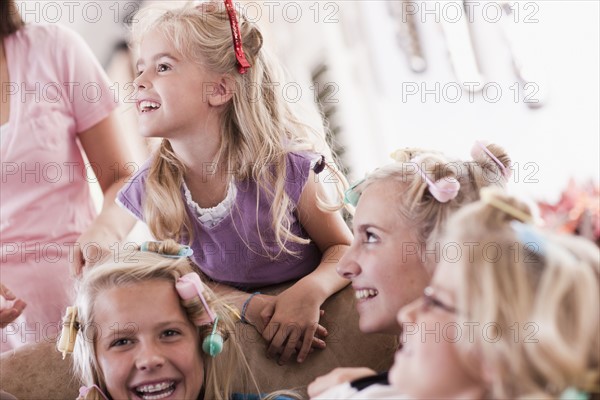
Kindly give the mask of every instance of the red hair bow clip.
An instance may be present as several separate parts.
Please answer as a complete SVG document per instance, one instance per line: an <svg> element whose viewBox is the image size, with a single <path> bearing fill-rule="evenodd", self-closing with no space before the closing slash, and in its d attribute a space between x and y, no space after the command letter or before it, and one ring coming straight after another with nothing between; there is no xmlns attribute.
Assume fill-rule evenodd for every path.
<svg viewBox="0 0 600 400"><path fill-rule="evenodd" d="M238 70L240 74L245 74L248 68L252 67L246 58L243 50L242 41L240 30L234 6L232 0L224 0L225 6L227 10L231 27L232 32L233 42L235 53L238 64Z"/></svg>

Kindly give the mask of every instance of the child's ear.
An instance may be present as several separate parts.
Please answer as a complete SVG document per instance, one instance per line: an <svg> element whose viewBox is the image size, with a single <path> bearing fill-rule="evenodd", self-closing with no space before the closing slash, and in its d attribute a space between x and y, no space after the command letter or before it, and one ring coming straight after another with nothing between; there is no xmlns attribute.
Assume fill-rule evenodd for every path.
<svg viewBox="0 0 600 400"><path fill-rule="evenodd" d="M230 101L233 96L235 88L235 81L229 76L224 75L219 77L217 81L213 83L209 94L208 95L208 102L210 106L214 107L218 107L223 105Z"/></svg>

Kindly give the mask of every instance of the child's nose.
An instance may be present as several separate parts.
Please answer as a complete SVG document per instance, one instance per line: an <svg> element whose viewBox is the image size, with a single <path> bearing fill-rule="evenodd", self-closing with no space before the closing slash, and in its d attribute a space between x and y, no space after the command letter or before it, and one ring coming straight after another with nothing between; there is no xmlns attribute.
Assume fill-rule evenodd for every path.
<svg viewBox="0 0 600 400"><path fill-rule="evenodd" d="M133 82L134 88L137 90L143 89L147 89L150 85L148 79L146 79L145 73L142 73L136 77Z"/></svg>
<svg viewBox="0 0 600 400"><path fill-rule="evenodd" d="M141 344L136 358L136 368L143 371L148 371L153 370L157 368L161 368L165 363L165 359L162 353L157 345L152 343L148 343L144 344Z"/></svg>
<svg viewBox="0 0 600 400"><path fill-rule="evenodd" d="M359 275L361 271L360 265L356 262L351 247L339 261L336 269L338 274L343 277L347 279L352 279Z"/></svg>

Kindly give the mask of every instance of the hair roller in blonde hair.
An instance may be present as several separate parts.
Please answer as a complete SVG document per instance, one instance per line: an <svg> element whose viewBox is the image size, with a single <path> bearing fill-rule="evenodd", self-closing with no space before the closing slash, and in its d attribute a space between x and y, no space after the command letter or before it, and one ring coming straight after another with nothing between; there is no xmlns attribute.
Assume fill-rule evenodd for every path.
<svg viewBox="0 0 600 400"><path fill-rule="evenodd" d="M406 148L404 149L398 149L394 151L390 154L390 156L394 161L399 162L407 162L411 160L417 156L417 149Z"/></svg>
<svg viewBox="0 0 600 400"><path fill-rule="evenodd" d="M160 242L151 241L143 242L140 246L140 251L151 252L156 253L160 255L165 257L172 258L191 257L193 254L193 250L188 246L184 245L180 245L175 242L171 240Z"/></svg>
<svg viewBox="0 0 600 400"><path fill-rule="evenodd" d="M212 324L212 329L210 334L204 338L202 346L203 351L213 357L221 353L223 349L224 341L223 337L217 329L219 318L213 311L209 305L204 295L205 289L204 285L201 281L197 273L191 272L179 278L176 283L176 290L184 302L189 302L200 301L206 312L206 316L193 322L198 326Z"/></svg>
<svg viewBox="0 0 600 400"><path fill-rule="evenodd" d="M176 289L179 295L184 301L199 300L202 304L207 314L207 318L202 318L201 320L193 321L198 325L213 323L217 317L208 304L204 294L205 289L204 285L201 281L199 276L197 273L191 272L179 278L176 283Z"/></svg>
<svg viewBox="0 0 600 400"><path fill-rule="evenodd" d="M445 203L457 197L460 188L460 184L456 178L452 177L444 177L434 182L427 175L419 165L420 158L417 155L413 160L409 161L416 166L418 172L427 184L430 193L439 203Z"/></svg>
<svg viewBox="0 0 600 400"><path fill-rule="evenodd" d="M365 179L361 179L355 183L345 191L344 196L344 202L355 207L357 206L358 201L360 197L360 193L356 192L356 188L365 181Z"/></svg>
<svg viewBox="0 0 600 400"><path fill-rule="evenodd" d="M525 212L495 197L495 189L489 187L485 187L480 190L480 197L482 201L502 211L511 216L519 221L526 223L533 223L533 217Z"/></svg>
<svg viewBox="0 0 600 400"><path fill-rule="evenodd" d="M475 141L471 150L471 155L474 160L481 159L488 157L498 166L501 171L503 177L508 181L512 175L512 171L499 160L486 146L490 143L479 141Z"/></svg>
<svg viewBox="0 0 600 400"><path fill-rule="evenodd" d="M79 330L79 323L77 320L77 307L71 306L67 307L63 321L63 325L61 334L60 339L57 345L58 351L62 353L62 357L64 361L66 354L71 354L74 348L78 330Z"/></svg>

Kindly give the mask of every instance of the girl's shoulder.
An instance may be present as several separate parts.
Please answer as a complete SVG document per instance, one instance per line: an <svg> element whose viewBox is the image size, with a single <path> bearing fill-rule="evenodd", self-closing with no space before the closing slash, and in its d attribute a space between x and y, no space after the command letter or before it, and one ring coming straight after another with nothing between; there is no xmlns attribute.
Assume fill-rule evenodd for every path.
<svg viewBox="0 0 600 400"><path fill-rule="evenodd" d="M325 164L325 159L323 155L313 152L288 152L286 156L287 168L287 176L288 180L295 178L300 178L301 181L305 181L312 170L316 174L321 172Z"/></svg>
<svg viewBox="0 0 600 400"><path fill-rule="evenodd" d="M134 172L124 185L122 190L127 188L127 190L131 190L138 187L143 188L151 167L152 157L140 165L133 163L129 164Z"/></svg>
<svg viewBox="0 0 600 400"><path fill-rule="evenodd" d="M26 23L14 36L18 38L27 38L31 40L36 40L41 43L52 40L56 37L58 30L62 28L55 24L46 24Z"/></svg>
<svg viewBox="0 0 600 400"><path fill-rule="evenodd" d="M127 180L117 195L117 203L131 212L137 219L144 220L143 215L143 206L145 195L145 183L150 167L151 160L148 160L138 168L134 165L138 170L129 178Z"/></svg>
<svg viewBox="0 0 600 400"><path fill-rule="evenodd" d="M59 52L59 47L64 40L62 33L65 29L57 25L43 24L25 24L21 29L5 38L6 45L13 49L10 62L18 68L30 71L32 61L34 68L36 59L47 68L56 66L56 63L50 61L56 58L56 53ZM35 81L35 77L31 80Z"/></svg>
<svg viewBox="0 0 600 400"><path fill-rule="evenodd" d="M401 395L395 387L390 386L388 379L388 372L384 372L377 375L369 376L335 386L329 389L312 400L356 399L372 399L383 400L387 399L402 400L408 400L408 397Z"/></svg>
<svg viewBox="0 0 600 400"><path fill-rule="evenodd" d="M369 399L378 400L409 400L408 397L399 393L397 389L389 385L379 384L374 384L362 389L358 389L347 382L331 388L312 399L315 400L323 400L348 399L365 400Z"/></svg>
<svg viewBox="0 0 600 400"><path fill-rule="evenodd" d="M290 197L294 203L298 203L301 194L308 180L311 171L318 173L322 170L321 166L324 161L323 155L311 152L288 152L286 160L287 166L285 174L285 188L286 192Z"/></svg>
<svg viewBox="0 0 600 400"><path fill-rule="evenodd" d="M293 166L306 167L310 169L314 168L315 164L319 163L323 159L322 155L315 152L307 151L291 151L286 154L288 164Z"/></svg>
<svg viewBox="0 0 600 400"><path fill-rule="evenodd" d="M57 47L64 48L68 48L74 44L77 45L84 42L83 38L77 33L71 29L61 24L27 24L13 36L18 40L25 41L41 49L47 49L46 45L51 45L50 48L56 51Z"/></svg>

